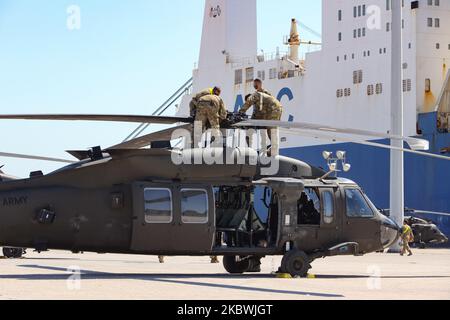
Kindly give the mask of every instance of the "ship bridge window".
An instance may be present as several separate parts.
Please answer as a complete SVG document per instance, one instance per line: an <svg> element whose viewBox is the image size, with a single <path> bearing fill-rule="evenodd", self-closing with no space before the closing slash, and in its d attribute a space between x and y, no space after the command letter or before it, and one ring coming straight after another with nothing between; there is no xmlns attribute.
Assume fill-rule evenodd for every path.
<svg viewBox="0 0 450 320"><path fill-rule="evenodd" d="M354 84L358 84L363 82L363 70L357 70L353 72L353 82Z"/></svg>
<svg viewBox="0 0 450 320"><path fill-rule="evenodd" d="M431 92L431 79L427 78L426 80L425 78L425 92Z"/></svg>
<svg viewBox="0 0 450 320"><path fill-rule="evenodd" d="M235 85L238 85L243 83L243 70L241 69L237 69L239 70L235 70Z"/></svg>
<svg viewBox="0 0 450 320"><path fill-rule="evenodd" d="M435 26L436 28L440 28L440 20L441 19L437 18L435 20Z"/></svg>
<svg viewBox="0 0 450 320"><path fill-rule="evenodd" d="M382 83L378 83L377 85L376 83L376 94L382 94L383 90L383 85Z"/></svg>
<svg viewBox="0 0 450 320"><path fill-rule="evenodd" d="M344 95L345 97L349 97L351 94L351 89L350 88L346 88L345 90L344 88Z"/></svg>
<svg viewBox="0 0 450 320"><path fill-rule="evenodd" d="M254 68L252 67L248 67L250 68L246 68L246 80L247 84L249 82L253 82L254 78Z"/></svg>
<svg viewBox="0 0 450 320"><path fill-rule="evenodd" d="M277 69L275 68L271 68L269 71L269 78L272 79L276 79L277 77Z"/></svg>
<svg viewBox="0 0 450 320"><path fill-rule="evenodd" d="M374 95L374 85L370 84L372 85L368 85L367 88L367 93L369 96Z"/></svg>
<svg viewBox="0 0 450 320"><path fill-rule="evenodd" d="M258 71L257 75L259 76L257 77L263 81L265 80L265 72L263 69L262 71Z"/></svg>

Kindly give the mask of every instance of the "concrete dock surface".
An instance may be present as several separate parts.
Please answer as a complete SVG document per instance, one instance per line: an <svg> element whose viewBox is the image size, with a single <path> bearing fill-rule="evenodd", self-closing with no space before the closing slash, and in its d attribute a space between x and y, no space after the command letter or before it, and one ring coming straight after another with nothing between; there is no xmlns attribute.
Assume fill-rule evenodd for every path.
<svg viewBox="0 0 450 320"><path fill-rule="evenodd" d="M318 260L314 262L308 279L281 279L272 274L280 266L281 257L268 257L263 259L262 274L228 275L221 264L211 264L209 257L166 257L164 264L160 264L156 256L141 256L85 253L77 255L65 252L56 251L41 253L30 252L22 259L0 259L0 300L24 299L65 300L69 299L82 300L116 299L123 300L204 300L281 300L340 299L362 300L383 299L418 300L427 299L450 300L450 249L415 250L412 257L402 257L396 254L372 254L362 257L337 257Z"/></svg>

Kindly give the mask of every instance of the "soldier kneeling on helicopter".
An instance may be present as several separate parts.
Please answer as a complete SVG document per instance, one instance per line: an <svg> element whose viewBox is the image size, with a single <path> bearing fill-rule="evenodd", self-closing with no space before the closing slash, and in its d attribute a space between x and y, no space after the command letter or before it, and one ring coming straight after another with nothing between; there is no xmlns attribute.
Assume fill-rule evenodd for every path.
<svg viewBox="0 0 450 320"><path fill-rule="evenodd" d="M227 111L224 103L220 95L222 90L218 87L213 87L215 88L205 90L196 95L192 100L190 104L191 117L195 117L195 122L201 124L201 135L209 128L211 129L213 138L216 137L220 137L220 121L227 119ZM197 142L201 141L201 136L194 136L194 147Z"/></svg>
<svg viewBox="0 0 450 320"><path fill-rule="evenodd" d="M262 81L259 79L254 80L255 93L246 96L246 100L244 106L238 112L244 115L253 105L254 109L252 120L271 120L280 121L283 113L283 107L279 100L274 97L267 91L262 88ZM268 128L267 133L271 142L271 147L268 151L268 156L274 155L274 156L279 154L279 128ZM266 133L264 129L262 132L263 147L267 147L266 138ZM252 142L251 138L246 140L251 148Z"/></svg>

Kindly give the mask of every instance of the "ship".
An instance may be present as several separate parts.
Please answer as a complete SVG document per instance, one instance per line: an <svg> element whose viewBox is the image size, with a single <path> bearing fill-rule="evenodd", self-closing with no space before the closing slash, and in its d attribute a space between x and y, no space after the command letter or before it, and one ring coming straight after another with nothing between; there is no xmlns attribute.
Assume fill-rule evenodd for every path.
<svg viewBox="0 0 450 320"><path fill-rule="evenodd" d="M189 115L189 103L193 94L211 86L221 86L223 98L230 111L237 111L244 103L244 97L253 91L253 81L256 77L262 80L266 89L282 102L284 109L283 121L318 123L334 127L370 130L386 134L391 130L391 74L392 0L322 0L322 28L321 41L317 43L304 39L307 27L295 19L286 22L287 32L290 23L290 35L280 35L280 43L286 50L275 49L273 53L259 53L257 39L257 0L206 0L199 59L190 80L185 84L185 90L178 91L181 101L177 108L177 115ZM450 0L404 0L402 4L404 129L406 136L417 137L430 141L429 153L450 156ZM320 167L324 166L323 151L345 150L353 169L344 176L358 182L379 208L388 208L390 203L390 151L351 143L331 143L296 135L282 134L280 148L283 155L299 159ZM405 154L405 205L424 217L434 221L446 235L450 236L450 167L448 161ZM387 145L390 141L376 141Z"/></svg>

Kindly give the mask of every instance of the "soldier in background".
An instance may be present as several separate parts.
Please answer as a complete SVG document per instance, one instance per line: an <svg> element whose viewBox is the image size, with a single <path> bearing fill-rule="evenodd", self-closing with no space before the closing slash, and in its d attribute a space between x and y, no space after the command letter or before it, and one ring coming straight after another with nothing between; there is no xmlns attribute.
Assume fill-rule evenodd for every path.
<svg viewBox="0 0 450 320"><path fill-rule="evenodd" d="M402 229L402 236L401 234L402 245L401 256L404 256L408 251L408 256L412 256L413 254L410 247L410 243L414 242L414 236L412 228L408 225L407 221L405 219L404 224L404 225Z"/></svg>
<svg viewBox="0 0 450 320"><path fill-rule="evenodd" d="M280 102L267 91L263 89L262 82L259 78L254 81L254 87L256 91L254 94L246 96L246 100L244 105L239 112L245 114L252 106L254 109L252 119L255 120L271 120L280 121L283 113L283 108ZM278 128L272 128L267 131L272 146L270 150L267 155L275 155L279 154L279 132ZM264 142L266 139L266 132L262 130L263 140ZM250 145L252 142L248 141Z"/></svg>
<svg viewBox="0 0 450 320"><path fill-rule="evenodd" d="M211 260L211 264L216 264L220 263L218 257L216 256L210 256Z"/></svg>

